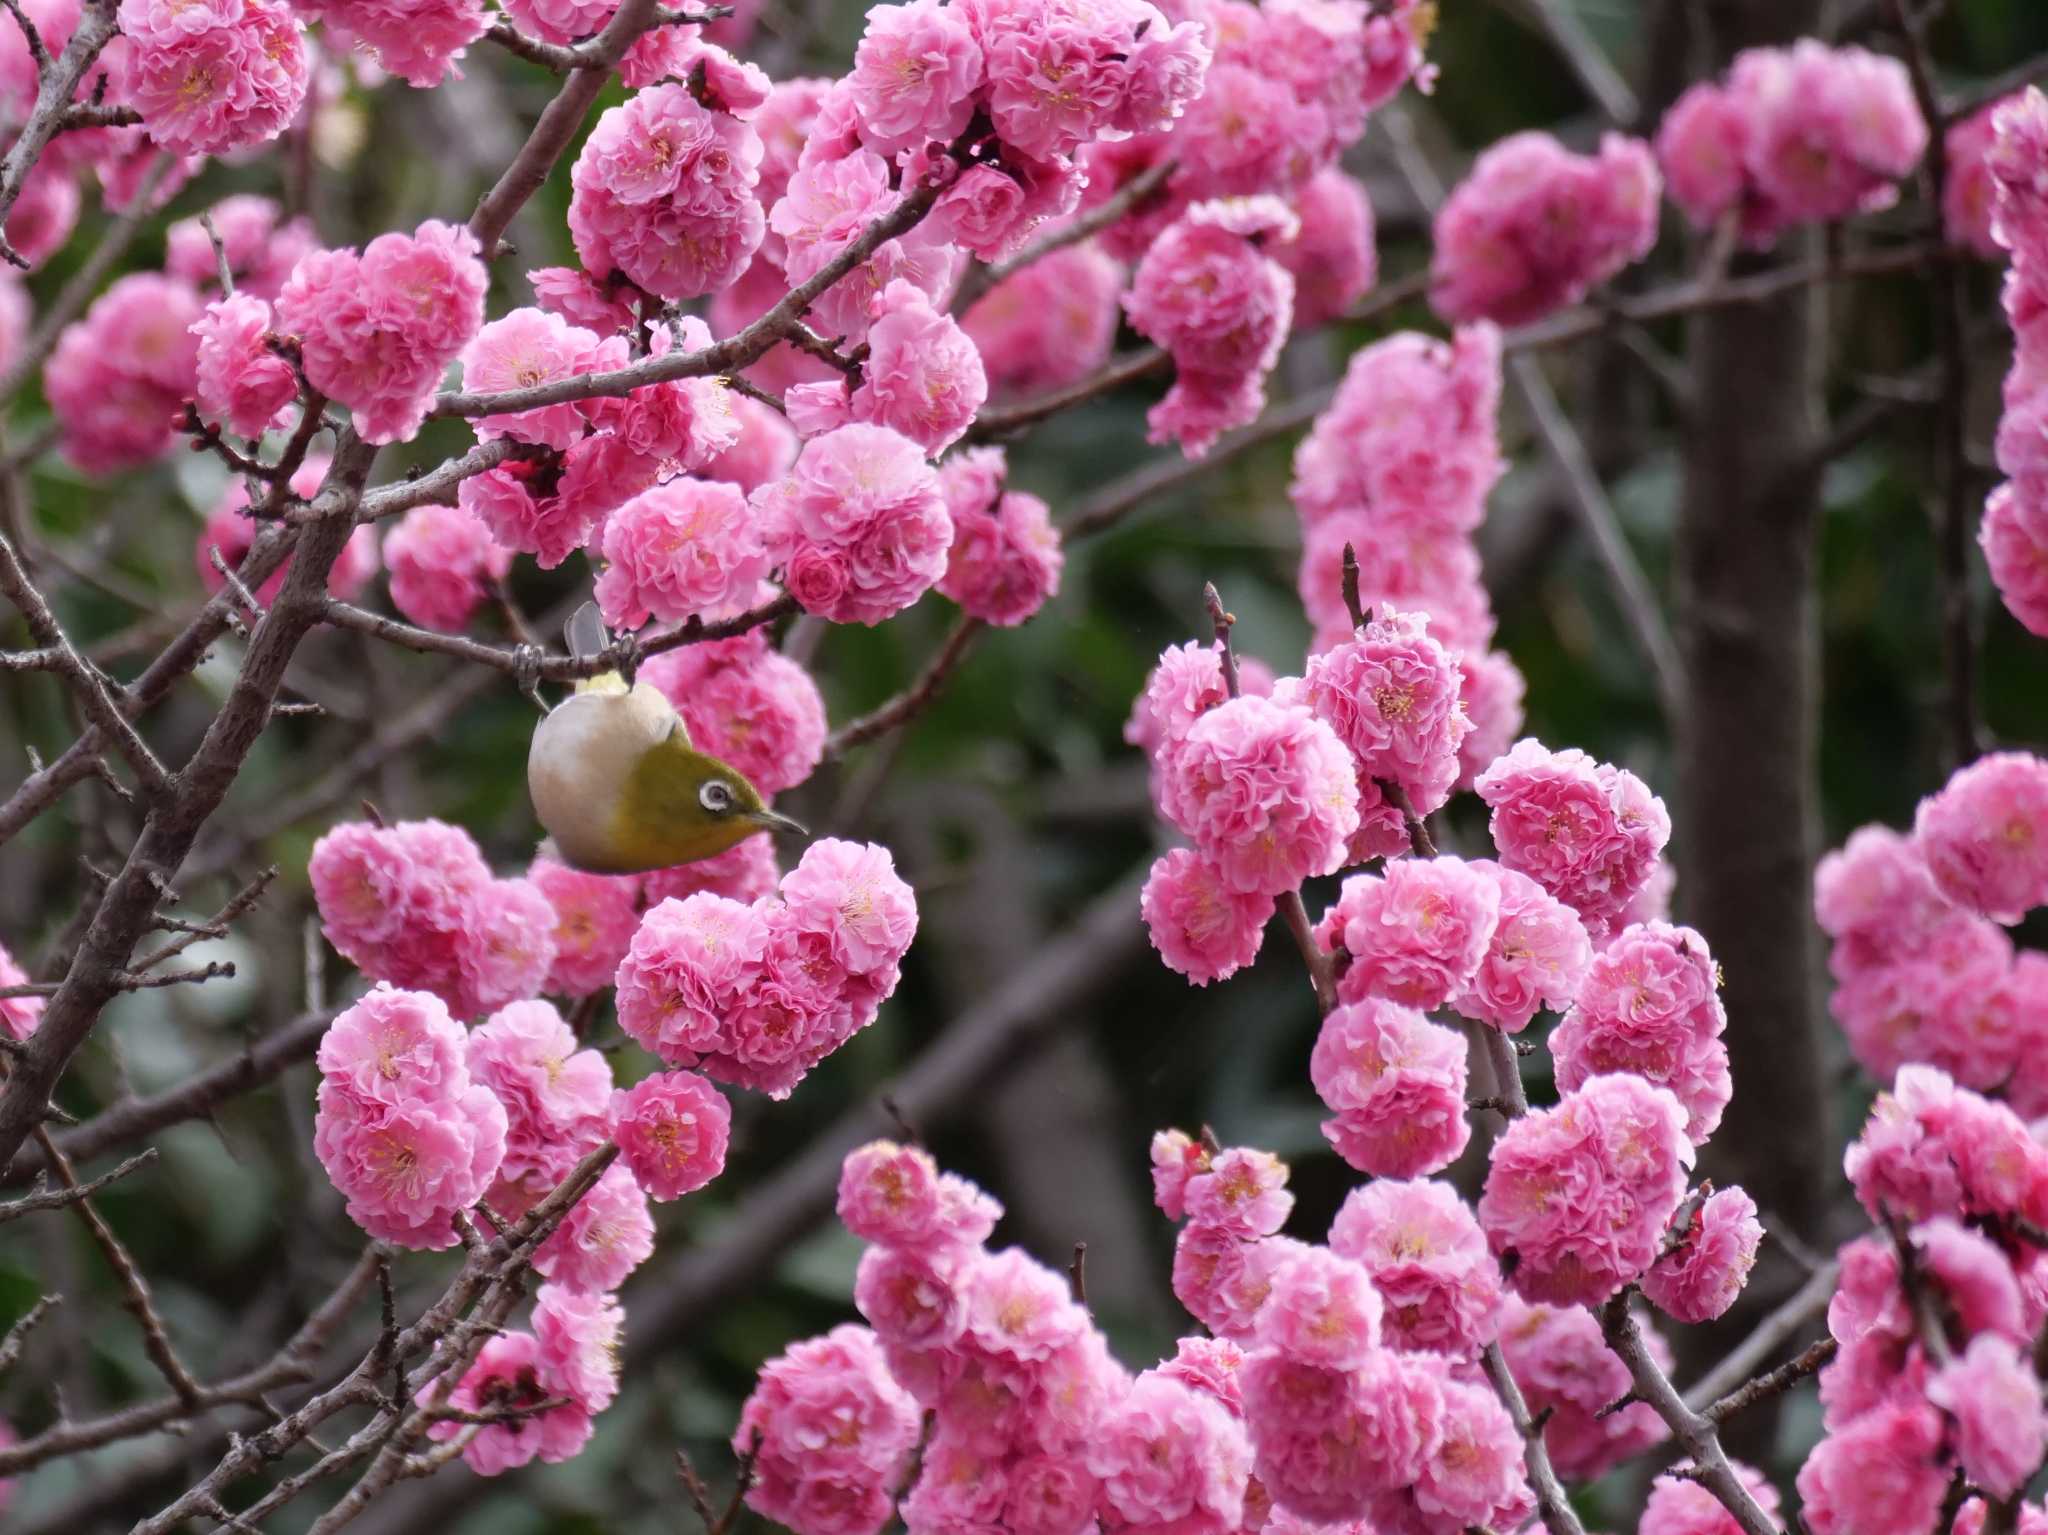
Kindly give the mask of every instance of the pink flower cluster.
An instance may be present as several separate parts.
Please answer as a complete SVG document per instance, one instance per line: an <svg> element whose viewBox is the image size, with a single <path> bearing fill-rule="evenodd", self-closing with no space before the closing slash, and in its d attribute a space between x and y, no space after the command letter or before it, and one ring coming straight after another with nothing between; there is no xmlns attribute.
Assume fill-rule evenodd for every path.
<svg viewBox="0 0 2048 1535"><path fill-rule="evenodd" d="M685 85L667 82L640 91L602 114L572 168L569 227L585 270L600 281L616 271L647 293L671 301L704 295L729 285L741 274L762 242L766 221L754 191L764 150L759 136L733 112L701 106Z"/></svg>
<svg viewBox="0 0 2048 1535"><path fill-rule="evenodd" d="M597 1050L580 1049L573 1031L551 1004L541 999L509 1003L469 1034L465 1056L472 1079L490 1089L504 1109L507 1124L504 1155L487 1197L493 1211L514 1218L522 1216L557 1186L581 1158L606 1141L613 1077L608 1059Z"/></svg>
<svg viewBox="0 0 2048 1535"><path fill-rule="evenodd" d="M319 245L310 219L303 215L288 218L273 199L251 194L232 194L216 203L206 212L220 241L237 293L270 302L275 299L299 260ZM212 240L198 216L175 221L166 232L165 273L204 292L218 286L220 261Z"/></svg>
<svg viewBox="0 0 2048 1535"><path fill-rule="evenodd" d="M719 1080L785 1098L811 1067L873 1021L881 1003L893 992L918 920L915 899L882 847L824 839L810 843L797 867L783 877L777 895L746 903L705 892L663 901L647 913L616 973L619 1022L626 1033L673 1067L697 1068Z"/></svg>
<svg viewBox="0 0 2048 1535"><path fill-rule="evenodd" d="M525 877L549 902L555 914L554 955L543 990L550 994L574 998L587 997L610 985L639 921L641 882L639 876L613 876L585 873L548 858L536 858Z"/></svg>
<svg viewBox="0 0 2048 1535"><path fill-rule="evenodd" d="M1574 1000L1593 958L1591 942L1579 915L1527 876L1487 859L1469 865L1494 882L1498 893L1498 916L1491 939L1474 973L1451 1003L1459 1013L1512 1034L1525 1029L1541 1006L1561 1011Z"/></svg>
<svg viewBox="0 0 2048 1535"><path fill-rule="evenodd" d="M1297 449L1291 494L1303 525L1304 546L1298 586L1321 650L1353 637L1342 589L1343 549L1354 549L1362 607L1426 613L1430 634L1456 662L1469 730L1459 750L1460 784L1466 784L1508 746L1521 722L1522 679L1505 653L1488 651L1495 627L1472 536L1484 518L1486 496L1505 470L1496 431L1501 382L1500 333L1484 322L1461 328L1450 343L1405 331L1353 353L1335 397ZM1378 852L1394 851L1401 817L1374 795L1361 807Z"/></svg>
<svg viewBox="0 0 2048 1535"><path fill-rule="evenodd" d="M1558 1475L1570 1481L1591 1480L1665 1439L1668 1431L1652 1407L1639 1402L1617 1411L1606 1411L1632 1389L1627 1364L1606 1346L1598 1319L1583 1306L1534 1304L1510 1293L1498 1319L1499 1341L1503 1356L1533 1416L1545 1418L1543 1442ZM1639 1321L1652 1360L1668 1373L1672 1363L1669 1348L1655 1329Z"/></svg>
<svg viewBox="0 0 2048 1535"><path fill-rule="evenodd" d="M219 154L260 144L276 137L297 115L309 89L310 67L303 32L291 8L274 0L239 0L195 6L168 0L120 0L119 19L123 45L111 70L112 94L137 110L150 139L163 150L182 155Z"/></svg>
<svg viewBox="0 0 2048 1535"><path fill-rule="evenodd" d="M654 618L668 623L692 617L713 620L744 610L769 571L768 555L743 493L736 485L680 477L635 496L610 515L602 532L605 567L596 584L596 597L606 623L616 629L637 630Z"/></svg>
<svg viewBox="0 0 2048 1535"><path fill-rule="evenodd" d="M1605 134L1597 155L1574 155L1548 133L1529 131L1508 136L1484 151L1435 216L1430 300L1437 313L1454 322L1485 319L1504 324L1525 324L1584 298L1589 291L1648 254L1655 242L1662 182L1649 144L1616 133Z"/></svg>
<svg viewBox="0 0 2048 1535"><path fill-rule="evenodd" d="M1318 925L1318 938L1333 952L1349 956L1339 980L1339 997L1351 1003L1375 996L1410 1007L1432 1009L1445 1006L1473 982L1498 926L1500 885L1485 872L1451 856L1430 859L1390 859L1381 874L1352 876L1344 881L1338 898Z"/></svg>
<svg viewBox="0 0 2048 1535"><path fill-rule="evenodd" d="M1923 801L1914 836L1905 837L1879 826L1864 827L1821 862L1815 876L1815 911L1833 944L1828 965L1836 983L1829 1004L1859 1062L1882 1083L1909 1061L1931 1064L1972 1090L1999 1091L2025 1116L2048 1113L2048 1009L2048 956L2018 950L1979 905L1995 906L2000 917L2013 917L2030 905L2027 842L2033 835L2029 800L2040 765L2035 759L2000 753L1960 771L1942 791Z"/></svg>
<svg viewBox="0 0 2048 1535"><path fill-rule="evenodd" d="M439 997L381 985L331 1023L318 1048L320 1080L314 1149L356 1223L374 1238L414 1249L440 1249L456 1243L453 1216L477 1201L489 1189L507 1149L508 1115L490 1087L470 1077L464 1032Z"/></svg>
<svg viewBox="0 0 2048 1535"><path fill-rule="evenodd" d="M1579 914L1594 939L1604 938L1651 882L1672 827L1663 803L1629 770L1597 762L1575 749L1553 752L1531 737L1494 761L1475 781L1475 790L1490 809L1490 831L1503 866L1530 877Z"/></svg>
<svg viewBox="0 0 2048 1535"><path fill-rule="evenodd" d="M1272 244L1268 253L1295 277L1294 327L1305 332L1342 316L1376 284L1378 273L1375 218L1364 187L1335 164L1322 168L1296 191L1290 202L1300 227L1294 237Z"/></svg>
<svg viewBox="0 0 2048 1535"><path fill-rule="evenodd" d="M273 305L276 328L297 337L307 378L317 389L350 408L357 431L372 444L406 441L416 434L444 373L482 326L487 278L475 238L465 229L430 219L411 236L391 232L375 238L359 253L351 249L314 251L301 258Z"/></svg>
<svg viewBox="0 0 2048 1535"><path fill-rule="evenodd" d="M1984 153L1984 167L1992 188L1992 238L2010 254L2011 264L2003 290L2003 304L2015 338L2014 361L2004 383L2002 416L1994 441L1994 455L2007 480L1990 493L1978 536L1994 585L2010 613L2032 633L2048 635L2048 324L2048 193L2040 169L2048 144L2048 96L2031 87L1999 104L1990 116L1992 141Z"/></svg>
<svg viewBox="0 0 2048 1535"><path fill-rule="evenodd" d="M1672 1091L1687 1112L1687 1136L1698 1146L1711 1136L1733 1094L1725 1041L1726 1014L1718 996L1719 972L1703 938L1692 929L1655 922L1630 926L1615 933L1588 967L1573 1003L1549 1039L1559 1090L1568 1091L1599 1075L1625 1071Z"/></svg>
<svg viewBox="0 0 2048 1535"><path fill-rule="evenodd" d="M980 354L989 391L995 396L1032 396L1070 385L1090 376L1108 360L1115 339L1125 274L1122 266L1091 241L1053 251L1002 280L974 302L960 323Z"/></svg>
<svg viewBox="0 0 2048 1535"><path fill-rule="evenodd" d="M922 288L905 279L890 281L873 302L866 337L869 354L862 363L860 383L846 397L844 407L852 419L887 427L910 439L935 458L964 434L988 396L987 380L978 347L956 320L935 306ZM841 383L820 386L844 392Z"/></svg>
<svg viewBox="0 0 2048 1535"><path fill-rule="evenodd" d="M334 947L367 975L406 988L432 992L459 1018L474 1018L540 992L554 959L555 912L542 892L526 879L493 879L475 843L459 828L432 820L385 826L346 822L316 842L307 867L326 936Z"/></svg>
<svg viewBox="0 0 2048 1535"><path fill-rule="evenodd" d="M1250 695L1227 700L1194 718L1180 738L1163 741L1154 757L1160 768L1160 810L1194 845L1225 887L1248 894L1275 896L1296 889L1305 878L1334 872L1344 861L1346 848L1358 824L1356 774L1349 754L1330 727L1305 709Z"/></svg>
<svg viewBox="0 0 2048 1535"><path fill-rule="evenodd" d="M381 557L388 568L391 601L402 615L425 628L458 634L512 566L511 552L493 541L486 525L465 507L431 504L411 509L386 536Z"/></svg>
<svg viewBox="0 0 2048 1535"><path fill-rule="evenodd" d="M617 1357L623 1323L621 1308L609 1296L572 1292L552 1283L540 1286L532 1313L532 1330L504 1330L487 1339L460 1380L451 1385L441 1376L424 1384L415 1400L423 1407L444 1407L460 1414L504 1415L480 1428L462 1446L463 1460L480 1475L494 1476L537 1460L550 1464L568 1460L581 1451L593 1432L592 1417L610 1403L617 1391ZM426 1437L435 1442L452 1441L469 1431L459 1416L432 1423Z"/></svg>
<svg viewBox="0 0 2048 1535"><path fill-rule="evenodd" d="M800 1535L875 1535L889 1520L921 1428L918 1402L891 1376L875 1334L862 1326L840 1325L824 1336L797 1343L762 1367L756 1387L743 1406L733 1442L735 1453L752 1456L753 1480L745 1498L749 1507Z"/></svg>
<svg viewBox="0 0 2048 1535"><path fill-rule="evenodd" d="M1415 816L1427 816L1445 805L1460 774L1460 751L1472 728L1461 703L1462 680L1457 657L1430 635L1425 615L1400 612L1386 603L1377 617L1307 662L1304 696L1313 712L1332 726L1357 763L1362 824L1351 858L1398 855L1409 845L1405 816L1387 793L1389 785L1401 790Z"/></svg>
<svg viewBox="0 0 2048 1535"><path fill-rule="evenodd" d="M1495 1253L1515 1256L1509 1283L1527 1300L1561 1306L1598 1305L1644 1274L1658 1255L1659 1244L1685 1193L1695 1149L1685 1133L1686 1110L1668 1090L1626 1073L1591 1077L1549 1109L1536 1110L1510 1122L1493 1149L1478 1213Z"/></svg>
<svg viewBox="0 0 2048 1535"><path fill-rule="evenodd" d="M678 1071L652 1074L628 1090L610 1094L612 1132L621 1149L622 1160L648 1195L657 1200L672 1200L702 1188L723 1171L730 1135L731 1109L723 1096L708 1080L692 1072Z"/></svg>
<svg viewBox="0 0 2048 1535"><path fill-rule="evenodd" d="M1085 153L1090 206L1109 199L1134 177L1165 160L1174 164L1165 192L1145 201L1105 233L1111 253L1132 260L1189 204L1205 199L1273 194L1293 199L1361 137L1370 111L1392 98L1411 78L1427 89L1432 74L1422 56L1436 12L1420 0L1398 0L1364 9L1294 0L1281 4L1204 3L1187 7L1206 27L1214 54L1199 96L1169 132L1143 134L1127 142L1097 143Z"/></svg>
<svg viewBox="0 0 2048 1535"><path fill-rule="evenodd" d="M1764 1233L1753 1200L1739 1187L1715 1191L1703 1202L1671 1250L1657 1260L1641 1282L1646 1298L1680 1323L1700 1323L1720 1317L1733 1305L1746 1283Z"/></svg>
<svg viewBox="0 0 2048 1535"><path fill-rule="evenodd" d="M762 628L730 639L680 647L648 659L638 675L666 695L682 718L694 747L732 765L765 795L779 794L806 781L821 761L827 732L826 708L815 682L801 664L773 648ZM770 849L770 843L751 839L739 846L753 856Z"/></svg>
<svg viewBox="0 0 2048 1535"><path fill-rule="evenodd" d="M1252 1489L1274 1505L1266 1530L1289 1524L1445 1535L1476 1525L1511 1524L1530 1509L1519 1439L1493 1392L1470 1380L1470 1362L1491 1337L1500 1298L1495 1265L1473 1215L1445 1184L1378 1182L1349 1196L1325 1247L1277 1235L1291 1207L1286 1166L1265 1152L1218 1148L1170 1130L1153 1137L1154 1197L1169 1218L1187 1220L1176 1249L1173 1284L1184 1305L1223 1339L1194 1356L1190 1339L1167 1370L1198 1382L1230 1369L1225 1404L1240 1410L1254 1455Z"/></svg>
<svg viewBox="0 0 2048 1535"><path fill-rule="evenodd" d="M1418 1009L1373 996L1340 1004L1324 1018L1310 1060L1310 1077L1318 1096L1334 1113L1322 1126L1324 1135L1349 1166L1378 1177L1407 1178L1442 1170L1460 1155L1471 1137L1466 1105L1468 1075L1464 1042L1455 1031L1432 1022Z"/></svg>
<svg viewBox="0 0 2048 1535"><path fill-rule="evenodd" d="M42 373L44 390L60 430L61 450L76 467L90 474L107 475L135 468L161 455L172 443L181 410L196 388L199 344L191 329L201 317L201 302L193 286L181 280L141 271L119 278L94 300L83 317L64 327Z"/></svg>
<svg viewBox="0 0 2048 1535"><path fill-rule="evenodd" d="M887 427L849 422L806 442L791 473L756 490L749 500L773 562L780 567L785 588L808 611L834 622L874 625L906 608L944 576L953 530L937 475L915 443Z"/></svg>
<svg viewBox="0 0 2048 1535"><path fill-rule="evenodd" d="M1683 94L1665 115L1656 139L1657 156L1672 198L1695 226L1709 227L1732 215L1748 245L1768 247L1784 229L1801 223L1833 221L1891 206L1897 196L1896 183L1914 169L1926 148L1929 131L1903 63L1853 46L1834 48L1809 38L1785 48L1751 49L1738 56L1723 82L1698 83Z"/></svg>
<svg viewBox="0 0 2048 1535"><path fill-rule="evenodd" d="M2032 1343L2043 1322L2042 1249L2021 1231L2036 1231L2048 1158L2016 1117L1924 1066L1905 1066L1892 1093L1882 1095L1845 1165L1873 1219L1913 1224L1899 1235L1858 1237L1840 1249L1840 1282L1827 1314L1837 1353L1820 1375L1826 1434L1797 1476L1804 1518L1817 1535L1934 1531L1947 1486L1960 1475L1995 1498L2016 1497L2048 1456L2048 1419ZM1924 1327L1929 1314L1946 1333L1936 1347Z"/></svg>
<svg viewBox="0 0 2048 1535"><path fill-rule="evenodd" d="M480 0L294 0L299 7L322 20L329 39L342 49L367 54L377 67L421 89L438 85L451 75L460 76L458 63L469 45L486 32L491 18Z"/></svg>
<svg viewBox="0 0 2048 1535"><path fill-rule="evenodd" d="M201 413L245 438L260 439L267 430L283 424L283 412L298 396L297 378L289 362L272 348L272 310L263 300L240 293L213 301L190 329L199 337L193 392L194 401Z"/></svg>
<svg viewBox="0 0 2048 1535"><path fill-rule="evenodd" d="M1267 241L1292 239L1300 230L1296 216L1276 197L1198 203L1162 232L1146 251L1122 303L1134 327L1173 356L1175 384L1147 416L1151 442L1178 441L1189 458L1201 458L1222 432L1254 421L1265 403L1264 378L1277 360L1292 323L1294 281L1291 272L1261 249Z"/></svg>
<svg viewBox="0 0 2048 1535"><path fill-rule="evenodd" d="M516 460L462 481L458 504L480 518L503 549L534 553L543 568L554 568L580 547L604 553L610 514L684 470L722 481L713 465L740 442L743 425L730 390L719 377L690 377L641 386L625 394L478 417L475 424L481 439L505 436L559 450L559 460ZM662 600L644 606L670 608L681 595L727 584L740 596L751 595L755 568L765 569L753 530L736 527L730 515L703 532L703 550L668 549L675 497L639 504L618 533L618 553L604 556L619 568L608 602L619 615L631 611L636 587L646 587ZM603 337L546 309L519 309L483 327L463 354L465 387L482 393L510 390L623 366L632 359L632 344L624 334ZM701 321L689 316L674 325L653 328L647 354L709 346L711 334Z"/></svg>
<svg viewBox="0 0 2048 1535"><path fill-rule="evenodd" d="M1064 559L1059 536L1046 503L1028 492L1008 490L1006 457L1000 448L984 448L953 455L940 470L940 485L954 529L946 573L937 584L940 592L961 606L969 616L1000 627L1014 627L1026 621L1058 592Z"/></svg>

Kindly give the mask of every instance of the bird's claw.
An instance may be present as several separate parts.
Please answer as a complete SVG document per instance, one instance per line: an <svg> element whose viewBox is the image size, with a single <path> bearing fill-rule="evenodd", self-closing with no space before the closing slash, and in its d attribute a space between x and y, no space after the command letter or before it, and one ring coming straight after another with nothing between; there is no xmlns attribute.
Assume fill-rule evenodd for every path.
<svg viewBox="0 0 2048 1535"><path fill-rule="evenodd" d="M616 637L612 643L612 650L616 660L616 669L629 690L635 684L638 666L644 658L643 648L637 633L627 632Z"/></svg>
<svg viewBox="0 0 2048 1535"><path fill-rule="evenodd" d="M531 643L521 643L515 649L515 679L522 694L532 701L542 714L549 712L547 703L540 694L540 685L545 654L541 647Z"/></svg>

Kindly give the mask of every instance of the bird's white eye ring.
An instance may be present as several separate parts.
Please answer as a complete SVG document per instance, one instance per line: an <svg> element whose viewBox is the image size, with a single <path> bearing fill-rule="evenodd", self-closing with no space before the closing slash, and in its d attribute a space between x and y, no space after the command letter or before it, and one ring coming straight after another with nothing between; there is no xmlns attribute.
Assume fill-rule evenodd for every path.
<svg viewBox="0 0 2048 1535"><path fill-rule="evenodd" d="M711 780L702 785L699 792L700 803L705 810L714 814L726 812L732 805L732 792L728 785L718 780Z"/></svg>

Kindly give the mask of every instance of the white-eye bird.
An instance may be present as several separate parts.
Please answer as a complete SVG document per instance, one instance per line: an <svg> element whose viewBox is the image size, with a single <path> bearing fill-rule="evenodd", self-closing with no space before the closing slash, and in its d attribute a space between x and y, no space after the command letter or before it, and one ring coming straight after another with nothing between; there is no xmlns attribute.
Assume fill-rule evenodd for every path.
<svg viewBox="0 0 2048 1535"><path fill-rule="evenodd" d="M642 872L714 857L762 830L806 834L801 824L770 809L754 786L731 765L693 749L684 722L661 691L642 681L629 687L614 671L590 679L540 720L533 733L528 762L529 791L537 817L564 863L587 872L617 874ZM606 642L594 609L586 605L569 624L571 653L594 656Z"/></svg>

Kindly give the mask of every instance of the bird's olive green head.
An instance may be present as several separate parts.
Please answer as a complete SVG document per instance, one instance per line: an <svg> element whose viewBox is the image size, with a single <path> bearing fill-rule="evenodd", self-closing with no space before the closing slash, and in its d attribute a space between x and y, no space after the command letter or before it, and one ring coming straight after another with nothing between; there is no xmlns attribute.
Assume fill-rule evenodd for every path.
<svg viewBox="0 0 2048 1535"><path fill-rule="evenodd" d="M693 862L723 853L750 836L763 831L805 832L803 826L769 808L756 788L731 765L691 748L686 732L678 729L645 754L625 782L616 816L619 844L633 846L648 870Z"/></svg>
<svg viewBox="0 0 2048 1535"><path fill-rule="evenodd" d="M731 765L693 749L685 726L665 697L644 682L630 689L614 676L595 678L538 722L529 754L528 779L535 811L564 862L590 872L617 874L641 872L714 857L759 831L804 831L797 823L768 808L758 790Z"/></svg>

